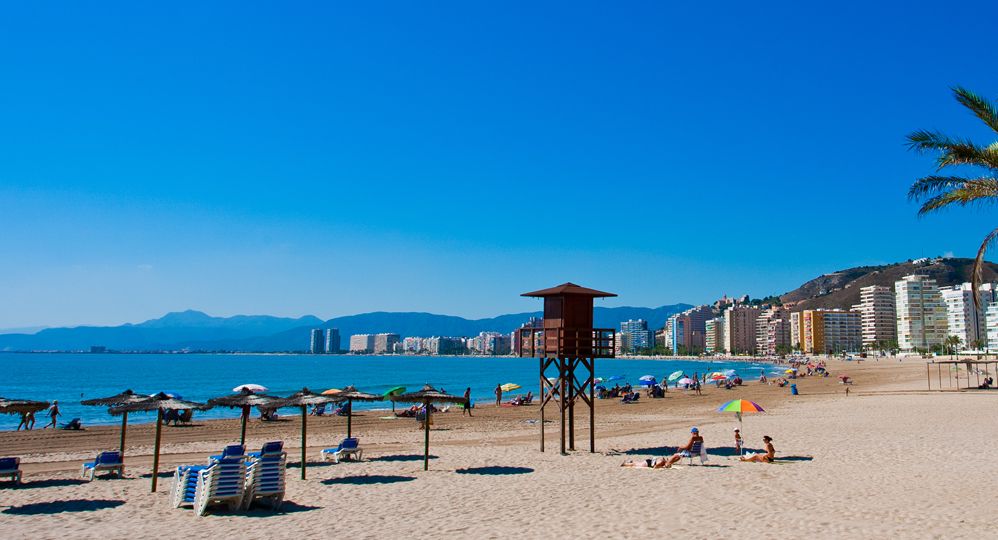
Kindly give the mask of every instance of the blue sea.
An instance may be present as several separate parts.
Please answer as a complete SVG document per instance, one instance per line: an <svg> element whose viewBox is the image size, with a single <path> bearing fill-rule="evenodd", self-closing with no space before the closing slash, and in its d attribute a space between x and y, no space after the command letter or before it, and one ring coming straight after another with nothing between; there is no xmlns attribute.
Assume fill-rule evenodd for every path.
<svg viewBox="0 0 998 540"><path fill-rule="evenodd" d="M538 390L538 359L503 357L466 357L312 355L140 354L36 354L0 353L0 396L47 401L58 400L63 414L60 422L79 417L85 425L118 423L104 407L82 407L81 400L114 395L126 389L145 394L164 392L180 395L183 399L200 402L231 393L234 387L244 384L259 384L268 388L268 394L285 397L305 387L317 392L352 384L362 391L379 394L400 385L413 392L426 384L460 395L470 386L474 401L493 402L496 384L515 383L523 387L511 395ZM718 362L674 360L599 359L596 363L596 377L623 376L623 380L636 385L641 376L652 375L659 380L678 369L688 373L734 369L746 379L757 378L762 368L772 373L774 366L739 362ZM196 413L196 418L236 418L240 411L225 407ZM0 430L15 430L19 421L18 415L0 415ZM354 403L356 409L391 408L388 402ZM129 422L155 422L154 413L130 415ZM46 412L36 414L38 428L47 421ZM295 414L294 409L285 409L281 414Z"/></svg>

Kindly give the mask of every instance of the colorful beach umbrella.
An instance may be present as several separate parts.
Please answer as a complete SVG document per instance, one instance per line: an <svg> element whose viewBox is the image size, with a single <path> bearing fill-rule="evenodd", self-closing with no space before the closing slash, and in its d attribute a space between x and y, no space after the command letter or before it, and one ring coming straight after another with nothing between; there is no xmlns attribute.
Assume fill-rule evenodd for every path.
<svg viewBox="0 0 998 540"><path fill-rule="evenodd" d="M515 383L505 383L500 386L503 392L508 392L522 388L521 387L521 386Z"/></svg>
<svg viewBox="0 0 998 540"><path fill-rule="evenodd" d="M606 379L607 382L611 382L616 381L623 380L625 379L625 375L614 375L607 378Z"/></svg>
<svg viewBox="0 0 998 540"><path fill-rule="evenodd" d="M735 412L739 413L750 412L765 412L763 408L756 403L749 400L738 399L727 402L718 409L718 412Z"/></svg>
<svg viewBox="0 0 998 540"><path fill-rule="evenodd" d="M680 379L675 383L678 385L688 385L693 383L695 381L687 377L685 377Z"/></svg>
<svg viewBox="0 0 998 540"><path fill-rule="evenodd" d="M739 422L739 428L742 428L742 413L748 413L765 412L761 406L754 402L748 400L738 399L727 402L718 409L718 412L734 412Z"/></svg>
<svg viewBox="0 0 998 540"><path fill-rule="evenodd" d="M783 372L786 374L792 374L796 372L796 371L792 369L788 369Z"/></svg>
<svg viewBox="0 0 998 540"><path fill-rule="evenodd" d="M668 376L667 380L670 382L674 381L682 377L684 373L682 370L677 370Z"/></svg>

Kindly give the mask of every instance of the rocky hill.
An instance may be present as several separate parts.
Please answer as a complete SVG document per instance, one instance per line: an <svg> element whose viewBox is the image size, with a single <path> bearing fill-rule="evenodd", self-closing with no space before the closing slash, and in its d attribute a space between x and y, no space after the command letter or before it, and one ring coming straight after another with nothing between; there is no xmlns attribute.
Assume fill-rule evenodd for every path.
<svg viewBox="0 0 998 540"><path fill-rule="evenodd" d="M927 275L935 279L939 286L949 286L971 281L973 265L973 259L959 258L935 258L931 259L918 259L889 265L857 267L829 273L809 281L798 288L779 296L784 305L793 304L793 310L828 308L838 308L847 309L860 301L860 288L872 285L892 286L897 281L908 275L916 273ZM998 265L988 262L985 267L983 277L984 281L998 281Z"/></svg>

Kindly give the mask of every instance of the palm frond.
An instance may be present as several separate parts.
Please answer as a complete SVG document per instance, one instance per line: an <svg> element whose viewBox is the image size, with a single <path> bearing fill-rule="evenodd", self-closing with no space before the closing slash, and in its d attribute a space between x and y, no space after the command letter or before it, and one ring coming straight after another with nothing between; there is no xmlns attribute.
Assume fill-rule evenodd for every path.
<svg viewBox="0 0 998 540"><path fill-rule="evenodd" d="M986 236L979 249L973 266L972 283L972 294L976 310L981 310L979 292L980 286L983 278L984 258L988 250L992 247L998 238L998 227Z"/></svg>
<svg viewBox="0 0 998 540"><path fill-rule="evenodd" d="M982 147L967 139L954 139L936 131L919 130L911 133L907 137L908 141L907 145L910 150L921 152L935 151L940 153L936 163L939 169L955 165L966 165L979 166L991 169L998 169L998 142L985 147Z"/></svg>
<svg viewBox="0 0 998 540"><path fill-rule="evenodd" d="M993 103L977 94L962 87L958 86L952 89L956 100L971 111L994 131L998 134L998 111Z"/></svg>
<svg viewBox="0 0 998 540"><path fill-rule="evenodd" d="M998 200L998 178L988 177L973 178L929 176L920 179L913 184L909 191L909 199L918 201L931 194L937 194L926 199L919 210L918 214L923 215L947 206L954 204L965 206L972 203Z"/></svg>

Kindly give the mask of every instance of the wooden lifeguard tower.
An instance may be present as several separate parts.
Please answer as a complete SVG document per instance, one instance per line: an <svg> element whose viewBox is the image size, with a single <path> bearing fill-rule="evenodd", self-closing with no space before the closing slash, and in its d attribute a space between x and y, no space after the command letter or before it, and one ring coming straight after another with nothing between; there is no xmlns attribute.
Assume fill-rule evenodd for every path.
<svg viewBox="0 0 998 540"><path fill-rule="evenodd" d="M589 407L590 452L595 452L594 417L594 383L596 358L614 358L615 330L593 328L593 303L595 298L615 297L615 294L582 287L569 282L552 288L522 294L521 296L543 298L545 307L542 327L527 327L519 329L517 354L522 357L538 357L540 369L540 451L545 450L545 408L553 399L558 406L560 414L560 450L563 455L567 449L575 450L574 413L576 401L580 400Z"/></svg>

